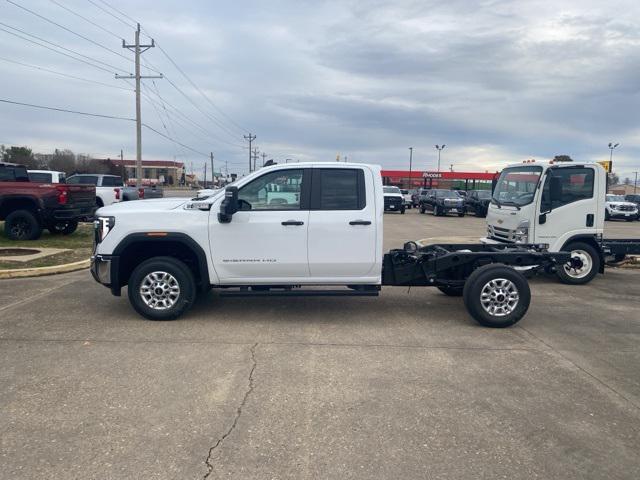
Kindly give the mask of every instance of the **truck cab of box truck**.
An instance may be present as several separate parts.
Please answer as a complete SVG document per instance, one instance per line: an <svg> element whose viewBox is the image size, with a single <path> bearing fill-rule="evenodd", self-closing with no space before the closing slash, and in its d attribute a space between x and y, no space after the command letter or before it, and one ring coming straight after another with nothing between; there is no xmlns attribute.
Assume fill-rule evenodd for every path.
<svg viewBox="0 0 640 480"><path fill-rule="evenodd" d="M598 163L556 162L543 163L527 161L521 164L511 165L502 171L497 181L487 213L487 237L481 240L488 243L548 244L550 252L571 251L574 264L559 268L557 272L560 279L568 283L586 283L605 267L600 248L604 228L606 183L606 172Z"/></svg>

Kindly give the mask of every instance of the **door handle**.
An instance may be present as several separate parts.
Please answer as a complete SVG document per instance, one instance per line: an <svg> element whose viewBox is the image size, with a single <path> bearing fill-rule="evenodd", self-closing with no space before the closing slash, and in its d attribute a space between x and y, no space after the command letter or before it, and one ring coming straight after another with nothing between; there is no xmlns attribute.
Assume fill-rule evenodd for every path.
<svg viewBox="0 0 640 480"><path fill-rule="evenodd" d="M291 220L287 220L280 223L284 226L300 226L304 224L305 223L301 221Z"/></svg>
<svg viewBox="0 0 640 480"><path fill-rule="evenodd" d="M354 220L349 222L350 225L371 225L372 222L371 221L361 220Z"/></svg>

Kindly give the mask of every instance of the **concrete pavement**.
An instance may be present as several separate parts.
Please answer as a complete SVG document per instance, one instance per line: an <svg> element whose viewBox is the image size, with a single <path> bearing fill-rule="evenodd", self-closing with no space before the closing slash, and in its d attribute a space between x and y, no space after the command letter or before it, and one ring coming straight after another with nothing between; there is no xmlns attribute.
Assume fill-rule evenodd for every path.
<svg viewBox="0 0 640 480"><path fill-rule="evenodd" d="M175 322L148 322L135 315L124 298L115 298L83 272L43 278L0 281L0 432L0 478L277 478L281 479L350 478L600 478L633 479L640 477L640 271L612 269L587 286L570 287L542 277L532 280L532 307L526 318L513 328L498 331L477 326L466 313L460 299L446 297L434 289L385 288L380 298L221 298L214 292L200 299L190 314ZM438 235L481 233L482 220L430 217L407 211L407 215L385 215L386 248L399 246L407 239ZM639 224L615 224L627 234L640 237Z"/></svg>

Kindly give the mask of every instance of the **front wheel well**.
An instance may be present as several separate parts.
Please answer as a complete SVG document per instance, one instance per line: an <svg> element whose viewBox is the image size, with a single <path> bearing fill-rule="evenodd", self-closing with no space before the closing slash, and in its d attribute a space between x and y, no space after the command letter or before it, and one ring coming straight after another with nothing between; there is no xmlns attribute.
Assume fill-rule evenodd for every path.
<svg viewBox="0 0 640 480"><path fill-rule="evenodd" d="M146 260L155 257L171 257L182 261L190 270L193 274L196 283L198 287L203 289L208 286L209 282L206 264L206 258L203 258L204 253L198 251L192 246L180 240L169 239L165 240L151 240L141 239L127 244L118 254L119 259L118 264L118 274L117 276L119 287L127 285L132 273L136 267Z"/></svg>

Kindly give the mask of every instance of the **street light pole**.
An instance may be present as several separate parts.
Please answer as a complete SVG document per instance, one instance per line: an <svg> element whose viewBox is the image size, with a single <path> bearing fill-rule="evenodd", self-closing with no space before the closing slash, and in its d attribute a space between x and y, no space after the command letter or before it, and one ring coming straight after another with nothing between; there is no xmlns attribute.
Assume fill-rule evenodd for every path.
<svg viewBox="0 0 640 480"><path fill-rule="evenodd" d="M638 177L638 173L637 171L633 173L635 173L634 188L634 194L636 194L637 189Z"/></svg>
<svg viewBox="0 0 640 480"><path fill-rule="evenodd" d="M619 142L614 144L611 142L607 145L610 150L610 154L609 171L607 176L606 189L606 193L609 193L609 182L610 184L609 176L613 171L612 160L613 150L619 146Z"/></svg>
<svg viewBox="0 0 640 480"><path fill-rule="evenodd" d="M438 164L437 171L440 172L441 155L441 151L447 146L444 144L442 145L435 145L435 147L438 151Z"/></svg>

